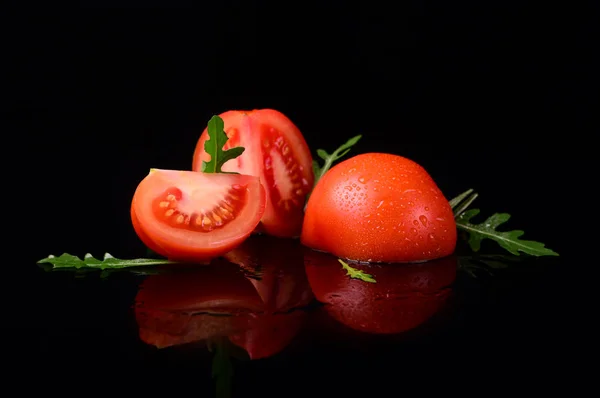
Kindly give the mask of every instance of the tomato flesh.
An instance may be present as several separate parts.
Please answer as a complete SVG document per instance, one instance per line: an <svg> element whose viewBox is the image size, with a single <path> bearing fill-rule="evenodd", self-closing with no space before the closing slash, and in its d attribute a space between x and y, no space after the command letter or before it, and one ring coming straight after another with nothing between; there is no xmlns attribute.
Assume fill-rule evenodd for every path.
<svg viewBox="0 0 600 398"><path fill-rule="evenodd" d="M223 171L237 172L259 177L266 191L267 197L267 205L257 231L280 237L299 237L302 226L303 213L306 197L312 188L314 181L312 169L312 155L302 134L292 121L280 112L272 109L261 109L250 111L228 111L219 115L224 121L225 131L229 139L225 145L225 149L242 145L246 149L242 155L223 164ZM193 171L201 171L202 162L210 160L210 155L204 150L204 144L208 137L207 129L205 129L198 140L193 159Z"/></svg>
<svg viewBox="0 0 600 398"><path fill-rule="evenodd" d="M255 229L264 213L266 198L265 191L257 177L239 174L203 173L188 171L164 170L154 170L138 185L132 201L131 212L132 222L139 237L149 248L162 255L174 260L204 262L228 252L243 242Z"/></svg>
<svg viewBox="0 0 600 398"><path fill-rule="evenodd" d="M391 263L425 261L450 255L454 252L457 237L456 226L452 210L446 198L426 170L415 162L400 156L381 153L367 153L352 157L331 168L316 185L307 204L301 239L306 246L331 253L344 258L358 261Z"/></svg>

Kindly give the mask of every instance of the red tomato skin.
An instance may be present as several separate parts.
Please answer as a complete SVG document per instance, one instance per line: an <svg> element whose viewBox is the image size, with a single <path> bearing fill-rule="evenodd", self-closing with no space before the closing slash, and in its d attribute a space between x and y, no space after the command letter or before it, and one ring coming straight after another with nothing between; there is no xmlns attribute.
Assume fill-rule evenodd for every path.
<svg viewBox="0 0 600 398"><path fill-rule="evenodd" d="M245 152L237 158L229 161L223 166L223 170L256 176L260 177L267 194L267 205L260 224L254 231L278 237L298 237L301 231L306 197L314 185L314 176L312 170L312 154L300 130L286 115L274 109L256 109L254 110L232 110L224 112L219 115L224 121L224 129L229 138L225 146L226 149L237 146L244 146ZM208 137L207 128L205 128L197 143L193 157L192 167L193 171L201 171L202 162L211 159L204 149L204 144ZM293 161L287 165L283 162L276 162L273 153L284 149ZM283 198L280 189L284 189ZM277 140L281 136L284 140Z"/></svg>
<svg viewBox="0 0 600 398"><path fill-rule="evenodd" d="M133 196L130 212L134 229L140 239L149 248L159 254L171 260L203 264L207 264L211 260L230 251L245 241L251 234L258 223L266 205L266 197L264 189L260 183L258 178L251 176L240 175L233 177L247 184L249 191L257 192L256 212L252 213L245 212L246 216L252 218L248 222L249 227L219 236L222 237L204 245L200 244L210 233L189 231L185 237L181 237L181 232L171 227L172 234L168 232L169 228L162 224L156 219L156 215L151 213L149 202L153 201L155 197L147 197L148 192L155 192L168 189L176 186L167 181L164 186L156 185L164 182L156 182L156 177L151 174L157 175L163 172L190 173L197 174L189 171L159 170L151 173L140 182ZM220 178L218 174L205 174L211 178ZM163 231L159 235L157 231Z"/></svg>
<svg viewBox="0 0 600 398"><path fill-rule="evenodd" d="M397 155L381 153L368 153L355 156L340 163L330 169L315 186L307 205L301 238L303 244L314 249L327 252L346 259L368 262L396 263L425 261L450 255L454 252L457 238L456 226L452 210L447 200L432 178L424 168L412 160Z"/></svg>

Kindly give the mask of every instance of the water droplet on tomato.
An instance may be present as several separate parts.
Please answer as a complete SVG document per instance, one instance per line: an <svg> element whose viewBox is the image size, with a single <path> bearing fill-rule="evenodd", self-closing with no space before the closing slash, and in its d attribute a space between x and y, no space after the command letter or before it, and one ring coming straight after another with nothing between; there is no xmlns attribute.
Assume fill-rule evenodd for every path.
<svg viewBox="0 0 600 398"><path fill-rule="evenodd" d="M366 182L367 181L365 177L360 177L358 180L359 182L365 184Z"/></svg>
<svg viewBox="0 0 600 398"><path fill-rule="evenodd" d="M425 207L425 209L424 207L425 211L429 211L430 210L429 207Z"/></svg>
<svg viewBox="0 0 600 398"><path fill-rule="evenodd" d="M417 234L417 230L414 228L412 228L410 229L411 233L416 234Z"/></svg>
<svg viewBox="0 0 600 398"><path fill-rule="evenodd" d="M434 241L435 239L435 237L433 233L429 233L428 236L428 237L430 241Z"/></svg>
<svg viewBox="0 0 600 398"><path fill-rule="evenodd" d="M428 220L426 216L422 215L419 218L419 219L423 225L423 226L427 226Z"/></svg>
<svg viewBox="0 0 600 398"><path fill-rule="evenodd" d="M413 224L416 226L420 225L419 224L419 222L417 220L413 220Z"/></svg>

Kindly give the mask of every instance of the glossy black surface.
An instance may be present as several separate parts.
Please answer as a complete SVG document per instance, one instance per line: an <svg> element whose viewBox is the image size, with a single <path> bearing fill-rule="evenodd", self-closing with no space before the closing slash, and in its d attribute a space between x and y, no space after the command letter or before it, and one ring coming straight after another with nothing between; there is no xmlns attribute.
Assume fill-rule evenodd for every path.
<svg viewBox="0 0 600 398"><path fill-rule="evenodd" d="M147 271L151 275L135 275L126 270L102 276L100 272L38 271L35 314L27 313L27 328L20 329L17 339L26 358L35 358L36 367L59 378L66 371L80 384L104 377L149 394L163 387L174 393L193 390L200 396L214 396L223 389L232 391L234 396L295 394L309 394L315 390L349 394L378 394L408 383L407 389L421 388L443 391L460 379L495 380L510 369L510 378L502 383L509 388L533 368L553 375L567 349L563 341L570 328L571 300L563 295L570 282L555 259L517 259L509 257L464 254L420 264L355 266L374 276L376 284L349 278L333 256L308 250L295 241L256 236L222 259L215 260L211 266L164 266Z"/></svg>
<svg viewBox="0 0 600 398"><path fill-rule="evenodd" d="M230 383L234 396L397 396L429 393L485 395L523 391L536 395L579 384L568 375L579 364L574 355L592 356L585 335L589 301L580 298L583 282L591 281L592 258L580 263L569 257L569 241L585 235L574 225L593 209L579 182L582 152L595 116L596 44L589 40L588 10L577 10L571 30L562 8L554 17L544 15L552 10L518 2L458 4L413 1L399 4L402 12L366 3L323 3L318 9L303 4L293 11L260 2L209 2L194 10L34 10L8 17L4 62L9 66L5 120L5 142L3 272L1 281L3 352L9 380L22 388L44 387L44 392L74 395L111 394L216 396L215 386ZM288 241L259 251L264 277L259 282L240 272L241 254L216 268L145 276L120 271L102 279L96 272L78 278L71 272L45 272L35 262L51 254L111 254L120 258L145 257L146 251L132 229L129 210L134 189L150 168L190 169L195 142L210 116L231 109L280 109L298 125L315 156L317 147L330 151L357 133L364 137L349 155L381 150L405 156L423 165L449 199L471 187L481 194L475 204L486 215L503 211L513 215L506 228L525 230L524 238L540 241L561 254L560 258L495 259L508 267L485 271L462 242L453 258L429 264L369 269L380 278L377 285L347 279L332 258L311 253ZM227 303L218 317L202 295L207 288ZM218 382L211 375L217 346L230 351L230 362L221 357ZM482 254L506 254L496 244L485 241ZM203 314L194 317L181 313L181 303ZM156 309L168 303L169 316ZM243 300L231 301L240 288ZM569 160L572 148L578 148L575 160Z"/></svg>

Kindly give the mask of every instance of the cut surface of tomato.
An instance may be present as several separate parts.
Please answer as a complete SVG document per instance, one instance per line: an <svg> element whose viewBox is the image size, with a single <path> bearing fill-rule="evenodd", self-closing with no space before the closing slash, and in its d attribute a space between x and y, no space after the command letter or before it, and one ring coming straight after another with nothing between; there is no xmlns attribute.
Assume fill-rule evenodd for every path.
<svg viewBox="0 0 600 398"><path fill-rule="evenodd" d="M266 196L258 177L239 174L201 173L191 171L163 170L154 169L139 184L133 197L131 211L132 222L138 236L150 249L172 260L204 262L223 254L241 244L255 229L264 213Z"/></svg>
<svg viewBox="0 0 600 398"><path fill-rule="evenodd" d="M396 263L425 261L450 255L454 252L457 236L456 225L450 204L432 178L424 168L412 160L397 155L382 153L367 153L357 155L334 166L317 183L307 204L301 239L302 243L311 248L328 252L347 259L368 262Z"/></svg>
<svg viewBox="0 0 600 398"><path fill-rule="evenodd" d="M231 110L218 115L224 120L224 129L229 139L223 149L241 146L245 148L244 154L225 163L221 170L256 176L259 177L266 191L267 197L267 205L258 230L274 236L283 237L299 237L302 225L304 204L307 195L313 187L314 177L312 170L312 157L307 144L300 130L289 118L280 112L272 109L260 109L251 111ZM204 150L204 143L209 138L206 128L199 138L193 157L193 171L201 171L202 162L210 160L210 155Z"/></svg>

